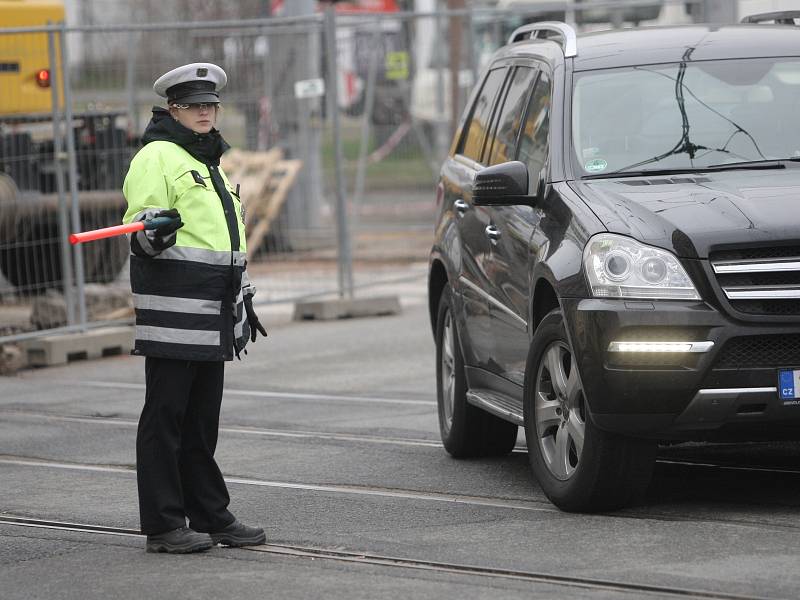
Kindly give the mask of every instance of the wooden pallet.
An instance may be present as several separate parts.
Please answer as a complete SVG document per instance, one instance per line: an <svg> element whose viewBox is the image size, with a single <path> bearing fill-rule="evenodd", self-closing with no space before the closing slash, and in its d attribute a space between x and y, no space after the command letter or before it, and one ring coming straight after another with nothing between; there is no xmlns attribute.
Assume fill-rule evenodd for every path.
<svg viewBox="0 0 800 600"><path fill-rule="evenodd" d="M302 166L302 160L284 160L281 149L274 148L264 152L232 150L225 154L222 160L222 166L229 180L234 186L238 183L240 187L240 199L245 209L245 219L248 253L250 257L259 248L277 218L291 188Z"/></svg>

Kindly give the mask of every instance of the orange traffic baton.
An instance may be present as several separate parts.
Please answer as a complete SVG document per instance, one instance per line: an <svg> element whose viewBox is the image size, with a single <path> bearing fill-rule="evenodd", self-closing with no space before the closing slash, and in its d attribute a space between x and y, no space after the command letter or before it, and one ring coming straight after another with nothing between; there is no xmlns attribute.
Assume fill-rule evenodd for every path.
<svg viewBox="0 0 800 600"><path fill-rule="evenodd" d="M70 244L75 244L93 241L105 238L118 236L143 230L151 230L166 225L177 220L170 217L154 217L154 218L123 225L119 225L78 233L70 234L69 238Z"/></svg>

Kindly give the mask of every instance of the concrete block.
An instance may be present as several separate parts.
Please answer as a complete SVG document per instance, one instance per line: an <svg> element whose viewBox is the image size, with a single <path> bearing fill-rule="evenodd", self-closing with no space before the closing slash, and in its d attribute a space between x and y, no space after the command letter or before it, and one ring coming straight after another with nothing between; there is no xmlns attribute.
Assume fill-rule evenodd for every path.
<svg viewBox="0 0 800 600"><path fill-rule="evenodd" d="M130 353L134 342L134 328L125 326L94 329L81 333L57 334L20 342L22 348L26 355L29 366L48 366L65 364L73 360L91 359Z"/></svg>
<svg viewBox="0 0 800 600"><path fill-rule="evenodd" d="M89 284L84 287L88 321L98 321L127 318L133 315L133 298L129 287L94 284ZM66 301L62 293L52 290L48 290L45 294L36 298L33 303L30 318L31 324L40 329L45 329L63 326L67 324Z"/></svg>
<svg viewBox="0 0 800 600"><path fill-rule="evenodd" d="M19 345L13 344L2 344L0 347L0 375L12 375L25 366L25 356Z"/></svg>
<svg viewBox="0 0 800 600"><path fill-rule="evenodd" d="M327 320L379 316L398 314L402 311L398 296L383 296L368 298L340 298L328 300L309 301L296 303L294 307L294 320Z"/></svg>

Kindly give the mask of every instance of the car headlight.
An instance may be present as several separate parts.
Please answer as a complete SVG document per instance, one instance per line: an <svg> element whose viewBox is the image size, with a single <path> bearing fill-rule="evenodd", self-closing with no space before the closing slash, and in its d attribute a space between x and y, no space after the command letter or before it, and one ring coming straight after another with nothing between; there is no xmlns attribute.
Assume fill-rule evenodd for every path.
<svg viewBox="0 0 800 600"><path fill-rule="evenodd" d="M584 250L584 266L593 296L599 297L658 299L676 299L699 300L700 296L682 265L674 255L662 249L645 245L630 238L613 234L598 234L590 239Z"/></svg>

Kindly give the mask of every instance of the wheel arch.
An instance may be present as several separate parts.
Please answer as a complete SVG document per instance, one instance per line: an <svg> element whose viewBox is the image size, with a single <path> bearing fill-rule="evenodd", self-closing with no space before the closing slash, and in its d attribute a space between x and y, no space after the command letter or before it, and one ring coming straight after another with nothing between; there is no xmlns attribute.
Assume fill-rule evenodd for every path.
<svg viewBox="0 0 800 600"><path fill-rule="evenodd" d="M531 300L529 316L529 337L532 338L538 326L547 313L556 308L562 308L560 298L589 297L586 279L583 273L583 244L577 243L577 236L569 236L553 251L548 253L549 245L542 246L537 256L532 257L530 280Z"/></svg>
<svg viewBox="0 0 800 600"><path fill-rule="evenodd" d="M429 316L433 335L436 335L437 322L439 306L442 292L449 281L447 270L442 260L437 257L433 257L430 264L428 282L428 300Z"/></svg>
<svg viewBox="0 0 800 600"><path fill-rule="evenodd" d="M530 335L532 336L545 316L552 310L560 307L559 299L554 285L545 277L541 276L536 281L533 288L531 311Z"/></svg>

